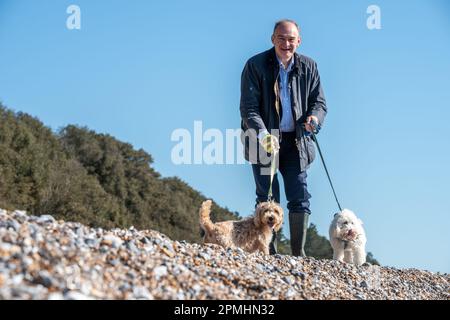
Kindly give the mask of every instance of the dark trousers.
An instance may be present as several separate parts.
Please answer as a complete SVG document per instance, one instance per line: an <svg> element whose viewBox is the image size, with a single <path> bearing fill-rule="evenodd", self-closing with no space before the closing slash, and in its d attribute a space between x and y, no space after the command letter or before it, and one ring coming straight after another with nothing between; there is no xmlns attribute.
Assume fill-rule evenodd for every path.
<svg viewBox="0 0 450 320"><path fill-rule="evenodd" d="M295 132L283 132L279 153L279 171L283 178L284 185L287 201L287 207L290 213L306 212L310 214L310 204L309 200L311 196L307 190L307 183L306 181L307 175L306 171L301 172L299 162L299 152L295 142ZM266 165L252 164L253 173L256 185L256 203L267 201L270 184L270 175L261 175L261 167L270 167L270 164ZM272 189L273 197L276 202L280 203L280 194L278 178L278 174L274 174Z"/></svg>

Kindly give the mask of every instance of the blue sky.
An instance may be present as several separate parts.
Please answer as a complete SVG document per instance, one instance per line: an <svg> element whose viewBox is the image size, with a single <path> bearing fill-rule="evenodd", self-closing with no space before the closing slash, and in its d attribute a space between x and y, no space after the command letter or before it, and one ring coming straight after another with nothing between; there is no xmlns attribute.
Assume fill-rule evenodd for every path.
<svg viewBox="0 0 450 320"><path fill-rule="evenodd" d="M10 108L32 114L55 130L68 124L84 125L98 132L110 134L150 153L155 159L153 166L164 176L178 176L193 187L222 205L245 216L251 213L254 205L254 184L250 165L175 165L171 160L171 150L177 144L170 139L174 129L184 128L192 132L196 120L202 121L204 130L215 127L224 133L227 128L239 129L240 74L248 57L271 47L270 37L274 22L282 18L292 18L301 25L303 41L297 52L310 56L318 63L329 112L319 139L342 205L355 211L364 222L368 238L367 247L383 265L450 272L450 198L449 194L450 172L449 128L450 104L450 6L446 0L376 1L260 1L128 1L46 0L42 1L0 0L0 100ZM321 164L317 158L308 173L312 207L311 222L317 225L320 233L326 236L336 205ZM77 4L81 10L81 30L66 29L67 6ZM374 4L381 8L381 30L370 30L366 27L367 7ZM284 229L288 232L287 216Z"/></svg>

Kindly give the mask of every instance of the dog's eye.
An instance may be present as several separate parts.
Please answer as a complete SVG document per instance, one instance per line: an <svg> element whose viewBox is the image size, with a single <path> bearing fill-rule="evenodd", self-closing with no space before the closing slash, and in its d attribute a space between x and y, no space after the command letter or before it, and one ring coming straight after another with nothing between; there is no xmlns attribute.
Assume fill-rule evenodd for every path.
<svg viewBox="0 0 450 320"><path fill-rule="evenodd" d="M342 224L347 225L348 223L348 221L346 221Z"/></svg>

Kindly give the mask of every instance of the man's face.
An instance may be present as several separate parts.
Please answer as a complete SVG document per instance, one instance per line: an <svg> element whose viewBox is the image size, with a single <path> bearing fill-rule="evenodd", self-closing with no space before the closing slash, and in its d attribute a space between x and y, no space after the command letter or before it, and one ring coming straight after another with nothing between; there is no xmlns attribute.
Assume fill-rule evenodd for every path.
<svg viewBox="0 0 450 320"><path fill-rule="evenodd" d="M284 23L279 25L272 36L272 43L274 44L276 53L279 58L284 62L289 61L294 54L301 42L297 27L291 23Z"/></svg>

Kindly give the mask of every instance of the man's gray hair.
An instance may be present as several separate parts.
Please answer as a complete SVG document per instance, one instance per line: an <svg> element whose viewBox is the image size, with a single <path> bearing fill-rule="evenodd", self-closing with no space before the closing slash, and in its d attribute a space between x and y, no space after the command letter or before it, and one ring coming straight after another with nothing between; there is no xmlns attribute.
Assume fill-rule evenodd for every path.
<svg viewBox="0 0 450 320"><path fill-rule="evenodd" d="M300 35L300 29L298 25L294 20L287 19L284 19L277 21L275 24L273 31L274 34L276 30L281 24L290 23L291 23L295 25Z"/></svg>

